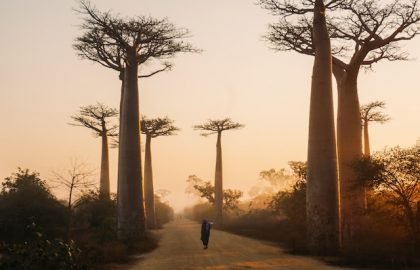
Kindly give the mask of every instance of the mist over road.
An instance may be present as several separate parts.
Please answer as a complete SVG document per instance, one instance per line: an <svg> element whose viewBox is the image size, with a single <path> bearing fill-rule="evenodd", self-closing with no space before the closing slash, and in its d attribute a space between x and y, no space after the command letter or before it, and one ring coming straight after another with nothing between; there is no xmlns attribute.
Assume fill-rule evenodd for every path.
<svg viewBox="0 0 420 270"><path fill-rule="evenodd" d="M325 270L350 269L337 267L329 266L315 259L287 254L279 248L268 243L236 235L221 231L212 230L209 243L209 248L204 251L200 238L200 231L201 225L190 220L180 219L166 225L164 229L159 232L162 238L157 249L150 253L145 255L139 262L131 267L130 270L173 270L177 269L194 270L221 270L254 269L314 270Z"/></svg>

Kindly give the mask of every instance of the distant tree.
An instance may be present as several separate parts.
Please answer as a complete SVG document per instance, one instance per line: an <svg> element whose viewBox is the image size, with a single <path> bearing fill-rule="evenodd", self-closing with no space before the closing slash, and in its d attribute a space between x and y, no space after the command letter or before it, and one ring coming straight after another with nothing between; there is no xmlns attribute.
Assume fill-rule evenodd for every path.
<svg viewBox="0 0 420 270"><path fill-rule="evenodd" d="M227 118L220 120L209 120L205 123L200 125L195 125L193 129L203 131L201 135L206 137L213 134L217 134L217 141L216 145L217 153L216 157L215 180L215 218L215 222L217 226L222 225L223 219L222 213L223 201L223 180L222 161L222 157L221 136L223 131L230 130L239 129L244 127L245 125L234 122L229 118Z"/></svg>
<svg viewBox="0 0 420 270"><path fill-rule="evenodd" d="M215 200L215 189L213 185L209 181L205 181L199 178L195 175L190 175L187 180L188 186L186 192L191 194L191 193L205 199L210 203L214 205L216 201ZM237 209L240 196L242 198L243 192L239 190L225 189L223 192L223 208L226 210L232 210Z"/></svg>
<svg viewBox="0 0 420 270"><path fill-rule="evenodd" d="M73 202L75 193L80 191L83 189L87 189L91 188L95 186L95 182L90 178L94 175L94 170L88 168L86 164L78 161L79 160L75 159L71 163L69 168L63 171L52 171L52 177L51 182L58 184L59 186L66 189L68 193L67 205L68 213L68 222L67 233L68 241L70 238L70 232L72 224L72 218Z"/></svg>
<svg viewBox="0 0 420 270"><path fill-rule="evenodd" d="M155 194L161 199L159 200L164 200L167 196L171 194L171 191L170 191L166 189L159 189L155 191Z"/></svg>
<svg viewBox="0 0 420 270"><path fill-rule="evenodd" d="M161 197L157 195L155 195L155 205L156 223L156 227L160 227L174 219L174 210L167 202L163 202Z"/></svg>
<svg viewBox="0 0 420 270"><path fill-rule="evenodd" d="M145 230L145 214L143 202L143 184L141 170L139 111L139 101L138 78L146 78L170 69L172 65L168 60L181 52L198 52L190 44L184 41L188 36L188 30L177 28L166 19L156 19L151 17L141 16L133 18L121 18L108 12L100 12L87 1L81 1L79 10L84 22L81 26L83 34L77 38L74 47L81 57L98 63L119 72L119 77L122 81L120 109L119 153L118 170L118 234L120 239L129 239L141 237ZM138 75L139 66L147 66L161 65L153 71L144 75Z"/></svg>
<svg viewBox="0 0 420 270"><path fill-rule="evenodd" d="M264 170L259 173L261 179L268 182L271 185L275 187L287 186L288 182L292 181L294 179L293 175L292 175L284 169L276 170L272 168L268 170Z"/></svg>
<svg viewBox="0 0 420 270"><path fill-rule="evenodd" d="M268 202L275 193L281 190L288 188L295 178L290 172L283 168L278 170L272 168L268 170L262 170L259 174L261 182L259 181L248 191L248 195L252 197L249 204L249 208L260 209L265 208Z"/></svg>
<svg viewBox="0 0 420 270"><path fill-rule="evenodd" d="M77 114L70 117L75 121L70 125L86 127L93 131L94 135L101 138L102 142L101 167L100 176L100 186L99 184L100 195L109 199L110 193L109 161L108 146L108 137L113 137L118 136L118 125L110 125L108 119L118 116L118 112L116 109L110 108L101 103L97 103L96 105L82 106Z"/></svg>
<svg viewBox="0 0 420 270"><path fill-rule="evenodd" d="M180 129L173 125L174 121L168 118L159 118L149 119L143 115L141 122L141 132L146 135L145 153L144 186L144 190L146 213L146 219L148 228L152 229L156 228L156 223L154 199L153 176L152 165L152 161L151 146L152 138L156 138L162 136L168 136L177 135L174 133Z"/></svg>
<svg viewBox="0 0 420 270"><path fill-rule="evenodd" d="M297 161L289 161L288 164L292 170L294 175L298 180L299 181L307 181L307 162Z"/></svg>
<svg viewBox="0 0 420 270"><path fill-rule="evenodd" d="M303 233L306 229L306 200L307 178L307 166L306 162L295 161L291 161L288 163L292 170L295 183L287 190L283 190L276 193L271 199L267 205L277 214L281 214L285 216L293 227L299 231Z"/></svg>
<svg viewBox="0 0 420 270"><path fill-rule="evenodd" d="M211 185L210 181L205 181L195 175L189 175L187 181L187 187L185 191L188 194L192 194L205 199L210 203L213 204L215 203L214 198L214 189L213 185Z"/></svg>
<svg viewBox="0 0 420 270"><path fill-rule="evenodd" d="M42 180L37 172L31 172L27 169L18 168L17 172L3 180L0 195L0 238L7 243L17 243L30 242L36 240L36 236L30 228L35 227L40 228L45 235L51 239L65 236L65 229L67 225L67 216L66 207L55 198L47 185L46 181Z"/></svg>
<svg viewBox="0 0 420 270"><path fill-rule="evenodd" d="M364 156L370 156L370 151L369 132L368 127L370 122L383 124L387 122L391 119L387 115L377 110L380 109L384 109L386 104L382 101L374 101L360 107L360 111L362 123L363 132L364 152Z"/></svg>
<svg viewBox="0 0 420 270"><path fill-rule="evenodd" d="M343 243L348 245L361 228L361 216L364 211L364 187L357 187L357 178L351 167L353 161L361 157L362 153L362 131L360 123L359 103L357 82L359 73L362 68L370 69L375 64L383 60L395 61L408 59L407 53L401 49L400 42L411 40L419 34L420 10L418 0L394 0L390 1L372 0L337 0L326 1L325 7L330 11L326 21L332 42L332 70L337 82L338 94L337 133L337 148L339 163L340 193L341 216ZM302 54L314 56L317 48L313 34L313 21L309 16L314 0L301 0L297 1L279 0L259 0L259 4L273 14L279 16L279 22L269 25L269 32L266 37L276 51L294 51ZM289 15L285 17L285 10Z"/></svg>
<svg viewBox="0 0 420 270"><path fill-rule="evenodd" d="M405 149L398 147L394 147L374 154L371 158L364 157L354 165L358 174L360 181L364 181L364 184L376 189L376 191L385 196L388 202L399 207L404 212L404 218L410 233L410 237L418 243L420 240L420 149L414 147Z"/></svg>

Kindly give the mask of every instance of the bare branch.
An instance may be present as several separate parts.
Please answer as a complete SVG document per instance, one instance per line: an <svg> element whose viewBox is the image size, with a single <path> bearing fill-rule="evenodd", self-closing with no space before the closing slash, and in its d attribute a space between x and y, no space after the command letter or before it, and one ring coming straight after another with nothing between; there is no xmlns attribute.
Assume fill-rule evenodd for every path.
<svg viewBox="0 0 420 270"><path fill-rule="evenodd" d="M398 44L402 41L411 40L419 34L420 14L418 0L394 0L388 4L378 0L341 0L327 3L331 5L327 9L327 22L332 44L333 64L339 65L337 70L357 70L361 67L372 68L372 65L382 60L395 61L408 59L408 54L402 50ZM269 30L265 37L273 49L277 51L293 51L307 55L314 55L314 48L312 38L311 18L309 12L313 6L313 0L260 0L259 5L268 10L273 14L279 16L279 21L269 25Z"/></svg>
<svg viewBox="0 0 420 270"><path fill-rule="evenodd" d="M360 111L362 122L362 124L371 122L375 122L383 124L383 123L388 122L391 118L387 115L382 113L377 109L385 109L385 107L386 103L382 101L374 101L362 106L361 105Z"/></svg>
<svg viewBox="0 0 420 270"><path fill-rule="evenodd" d="M125 66L130 63L140 65L155 60L166 60L172 58L178 53L197 52L201 52L183 40L190 37L188 29L178 28L166 19L157 19L145 16L141 16L130 18L122 18L109 12L100 12L86 0L81 0L79 9L75 11L83 17L83 23L80 27L84 34L77 38L73 47L81 57L98 63L106 67L122 72ZM170 65L164 63L164 70L159 70L147 75L140 75L139 78L149 77L160 72L170 69Z"/></svg>
<svg viewBox="0 0 420 270"><path fill-rule="evenodd" d="M57 184L59 186L63 187L67 190L69 194L68 201L68 207L71 208L74 196L80 190L94 187L96 184L92 178L95 174L95 170L89 168L86 163L80 162L76 159L73 159L68 169L59 171L52 171L52 176L50 181Z"/></svg>
<svg viewBox="0 0 420 270"><path fill-rule="evenodd" d="M174 133L180 129L172 124L175 122L167 117L163 118L159 118L149 119L145 116L143 116L140 124L141 126L141 131L144 135L145 134L154 138L161 136L168 136L177 135Z"/></svg>
<svg viewBox="0 0 420 270"><path fill-rule="evenodd" d="M164 67L160 69L154 71L146 75L141 75L137 77L141 78L145 78L152 77L152 76L161 72L168 71L166 70L171 70L173 65L170 63L164 63Z"/></svg>
<svg viewBox="0 0 420 270"><path fill-rule="evenodd" d="M97 104L93 105L85 106L81 106L77 115L71 116L75 123L70 123L70 125L77 126L83 126L88 128L94 131L94 135L99 136L105 135L108 136L117 136L118 134L117 132L118 126L112 124L110 128L108 119L118 116L118 112L115 108L110 108L103 104L98 102Z"/></svg>
<svg viewBox="0 0 420 270"><path fill-rule="evenodd" d="M200 135L204 136L208 136L212 134L219 133L220 133L226 130L237 129L243 128L244 126L245 125L234 122L229 118L224 118L226 119L217 120L213 120L209 119L206 123L199 125L195 125L193 126L194 130L199 130L206 131L200 134Z"/></svg>

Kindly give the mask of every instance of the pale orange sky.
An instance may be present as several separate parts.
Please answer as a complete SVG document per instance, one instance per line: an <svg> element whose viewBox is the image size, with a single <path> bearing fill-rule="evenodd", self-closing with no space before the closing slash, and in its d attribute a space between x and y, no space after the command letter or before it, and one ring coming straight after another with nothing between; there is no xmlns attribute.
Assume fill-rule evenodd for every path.
<svg viewBox="0 0 420 270"><path fill-rule="evenodd" d="M290 52L274 53L260 37L266 32L266 25L276 19L254 4L255 0L178 0L174 1L154 0L130 0L122 1L102 0L92 2L101 10L111 10L125 16L148 15L160 18L165 17L179 26L188 28L192 34L191 43L205 51L201 54L177 56L173 71L140 81L140 111L150 117L170 116L181 129L178 136L154 139L152 146L155 189L168 189L173 193L167 198L178 211L196 200L184 194L188 174L195 174L207 180L213 180L215 161L215 137L201 137L191 127L208 119L229 117L246 125L245 129L225 133L222 137L225 187L240 189L246 193L258 181L258 173L263 169L287 167L287 160L306 160L309 96L312 58ZM1 0L0 5L0 58L2 62L0 70L0 179L7 177L19 166L40 172L43 178L49 178L51 170L68 166L70 159L75 157L87 161L93 168L99 168L100 154L100 140L92 137L87 129L69 126L70 116L76 112L79 106L93 104L99 101L118 108L120 89L118 74L99 65L78 58L72 47L73 40L80 34L77 26L81 21L79 16L72 11L72 7L77 7L77 1L23 0ZM405 62L381 63L375 66L373 72L362 72L359 81L360 100L362 104L375 100L387 101L386 113L393 119L388 124L370 126L371 146L374 151L387 146L411 146L420 136L419 104L420 38L404 46L413 60ZM112 190L116 188L117 150L110 150Z"/></svg>

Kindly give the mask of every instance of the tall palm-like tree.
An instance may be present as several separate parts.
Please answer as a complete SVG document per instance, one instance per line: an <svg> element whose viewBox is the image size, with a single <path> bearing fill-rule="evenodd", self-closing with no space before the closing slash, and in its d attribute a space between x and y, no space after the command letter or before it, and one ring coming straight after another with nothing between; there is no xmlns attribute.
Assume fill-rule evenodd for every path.
<svg viewBox="0 0 420 270"><path fill-rule="evenodd" d="M361 231L364 209L364 188L360 185L352 165L354 161L362 156L362 131L360 123L358 88L358 76L362 68L369 69L375 64L384 60L394 61L407 59L407 53L400 48L401 42L413 39L420 33L420 2L416 0L399 1L361 0L326 0L325 5L329 13L326 21L330 37L332 41L332 71L337 83L338 95L337 126L337 147L339 166L341 219L343 243L351 245L353 239L358 236ZM313 38L313 29L312 20L308 15L314 0L259 0L260 5L275 15L279 15L279 21L269 26L268 40L275 49L281 51L294 51L302 54L314 56L316 47Z"/></svg>
<svg viewBox="0 0 420 270"><path fill-rule="evenodd" d="M144 176L144 190L146 213L146 219L148 228L152 229L156 228L156 220L155 213L154 196L153 177L152 164L151 143L153 138L156 138L162 136L166 136L177 135L174 133L180 129L173 125L174 121L167 117L163 118L157 118L149 119L143 116L141 122L141 132L146 135L145 153Z"/></svg>
<svg viewBox="0 0 420 270"><path fill-rule="evenodd" d="M362 124L363 132L364 156L370 156L370 152L369 129L369 123L378 123L382 124L388 122L391 118L387 115L377 110L381 109L385 109L386 103L382 101L374 101L360 107L360 112Z"/></svg>
<svg viewBox="0 0 420 270"><path fill-rule="evenodd" d="M315 56L312 77L310 109L309 126L308 151L307 200L307 225L308 245L312 252L326 254L336 251L339 246L339 204L336 148L332 90L332 78L331 45L326 23L325 6L322 0L315 0L313 24L313 41L315 48Z"/></svg>
<svg viewBox="0 0 420 270"><path fill-rule="evenodd" d="M117 130L118 126L109 123L109 119L118 116L118 111L101 103L95 104L97 105L81 106L77 114L71 116L74 122L69 125L86 127L93 131L94 135L102 139L100 182L99 189L101 197L109 199L110 193L109 161L108 146L108 137L113 137L118 136Z"/></svg>
<svg viewBox="0 0 420 270"><path fill-rule="evenodd" d="M118 179L117 202L118 219L117 223L118 235L119 239L131 239L140 237L146 229L143 196L143 182L141 170L140 139L140 125L138 78L152 76L160 72L170 69L172 65L166 61L181 52L197 52L185 39L189 35L187 30L178 28L166 19L156 19L149 16L140 16L132 18L122 18L107 12L100 12L87 1L81 1L80 10L84 22L81 27L84 32L76 41L74 47L82 57L97 62L106 67L117 70L122 80L122 86L120 106L119 153L118 166ZM160 65L160 67L146 75L139 75L139 66L149 65L153 66Z"/></svg>
<svg viewBox="0 0 420 270"><path fill-rule="evenodd" d="M215 223L217 226L221 226L223 222L223 180L222 159L222 155L221 136L223 131L238 129L243 128L245 125L234 122L229 118L227 118L220 120L213 120L209 119L206 123L199 125L195 125L193 129L203 131L201 134L203 136L208 136L213 134L217 134L216 153L215 181L214 187L215 187L214 197L215 201Z"/></svg>

